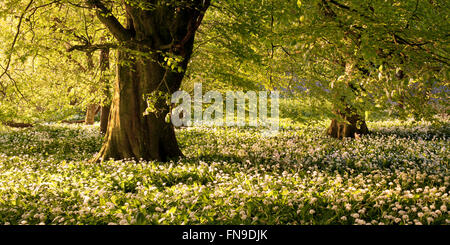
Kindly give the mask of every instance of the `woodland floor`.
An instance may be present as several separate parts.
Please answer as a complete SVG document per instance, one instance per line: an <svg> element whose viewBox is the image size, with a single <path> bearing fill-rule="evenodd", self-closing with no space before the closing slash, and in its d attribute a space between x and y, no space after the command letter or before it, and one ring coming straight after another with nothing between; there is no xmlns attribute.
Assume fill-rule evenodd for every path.
<svg viewBox="0 0 450 245"><path fill-rule="evenodd" d="M0 224L376 224L449 224L450 180L449 163L450 147L448 126L434 127L426 123L392 121L369 123L372 134L356 140L339 141L323 135L326 122L311 126L298 126L284 129L276 136L264 136L261 131L249 128L212 128L202 127L177 130L179 142L186 158L168 163L137 161L106 161L102 163L88 162L100 148L102 139L97 126L86 126L62 124L50 124L22 129L3 129L0 133Z"/></svg>

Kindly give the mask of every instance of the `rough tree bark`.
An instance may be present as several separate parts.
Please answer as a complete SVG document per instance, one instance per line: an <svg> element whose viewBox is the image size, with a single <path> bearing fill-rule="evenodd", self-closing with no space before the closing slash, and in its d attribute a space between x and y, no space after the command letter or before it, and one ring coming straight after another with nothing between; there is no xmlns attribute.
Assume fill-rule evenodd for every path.
<svg viewBox="0 0 450 245"><path fill-rule="evenodd" d="M188 1L176 1L177 4L169 4L165 1L148 1L153 5L147 10L125 4L127 24L123 26L100 1L96 0L87 1L96 9L98 18L107 26L110 31L126 48L118 48L117 59L116 78L112 103L107 132L105 138L105 142L95 160L110 159L125 159L132 158L136 159L165 161L171 158L180 157L182 153L178 146L173 125L166 122L164 114L169 112L169 106L165 103L159 103L155 106L162 113L151 113L144 115L147 105L143 96L156 90L171 94L179 89L192 52L195 34L211 1L198 0ZM166 55L175 55L183 59L179 64L182 69L180 73L164 65Z"/></svg>
<svg viewBox="0 0 450 245"><path fill-rule="evenodd" d="M327 134L333 137L341 139L345 137L357 137L355 136L369 133L369 131L363 117L357 114L357 111L352 106L345 102L345 95L339 95L336 99L341 101L343 105L343 109L337 106L334 112L339 119L333 119L330 125L326 131ZM337 22L339 27L344 31L345 37L348 44L348 50L354 50L353 44L359 45L360 35L342 22L336 17L338 16L330 5L332 4L342 8L342 6L334 1L328 1L324 0L319 2L321 14L334 22ZM351 52L342 58L345 58L345 73L347 81L346 86L352 90L352 92L356 93L358 89L352 82L353 75L356 68L357 60L356 61Z"/></svg>

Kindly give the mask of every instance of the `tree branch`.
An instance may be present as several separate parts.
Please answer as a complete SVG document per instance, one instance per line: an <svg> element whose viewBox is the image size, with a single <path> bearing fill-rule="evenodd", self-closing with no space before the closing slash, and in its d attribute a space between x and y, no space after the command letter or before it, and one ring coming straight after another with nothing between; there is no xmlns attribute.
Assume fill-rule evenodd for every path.
<svg viewBox="0 0 450 245"><path fill-rule="evenodd" d="M338 2L334 0L328 0L329 2L342 9L353 12L361 16L362 17L366 18L372 21L376 21L371 17L369 16L364 14L357 10L345 5Z"/></svg>
<svg viewBox="0 0 450 245"><path fill-rule="evenodd" d="M95 8L97 17L109 30L114 37L120 41L127 41L131 39L132 37L132 32L124 27L123 26L106 6L99 0L86 0L87 5L93 8Z"/></svg>
<svg viewBox="0 0 450 245"><path fill-rule="evenodd" d="M114 43L105 43L103 44L97 44L75 45L68 48L67 47L67 52L71 52L75 50L86 52L92 52L98 50L109 49L113 49L118 47L118 45Z"/></svg>
<svg viewBox="0 0 450 245"><path fill-rule="evenodd" d="M200 10L200 11L199 15L196 20L195 23L192 24L188 30L188 32L181 42L181 45L183 45L188 42L188 41L195 33L199 27L205 15L206 10L208 9L211 3L211 0L205 0L203 6Z"/></svg>

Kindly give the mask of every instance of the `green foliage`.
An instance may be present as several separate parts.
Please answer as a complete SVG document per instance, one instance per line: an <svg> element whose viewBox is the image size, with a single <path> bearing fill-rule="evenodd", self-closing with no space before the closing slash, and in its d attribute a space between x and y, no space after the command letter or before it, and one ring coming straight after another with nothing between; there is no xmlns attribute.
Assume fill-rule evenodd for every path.
<svg viewBox="0 0 450 245"><path fill-rule="evenodd" d="M144 101L145 99L147 103L147 107L144 113L144 116L149 115L150 113L154 114L158 117L159 117L165 113L167 113L166 109L162 109L169 107L171 104L171 94L164 92L160 90L154 90L153 92L148 94L144 96ZM166 105L163 107L159 105L164 104Z"/></svg>
<svg viewBox="0 0 450 245"><path fill-rule="evenodd" d="M186 158L176 162L110 161L94 164L88 161L100 149L102 138L95 127L43 124L30 129L13 129L0 125L0 224L367 224L448 224L449 182L449 121L433 124L418 119L437 120L448 112L449 48L448 43L450 2L443 0L424 1L410 0L342 0L332 1L216 0L207 13L197 35L194 53L187 71L179 69L181 58L160 50L161 66L188 76L182 87L191 92L193 82L201 81L205 90L283 90L285 98L280 103L282 119L280 135L268 137L253 128L190 128L179 130L177 135ZM2 0L0 7L0 121L16 120L30 122L55 121L78 114L87 104L104 102L104 87L97 82L100 77L112 78L110 71L100 75L98 53L88 48L95 44L109 44L133 57L150 57L154 53L130 49L115 41L91 9L79 8L80 1ZM330 117L331 110L349 105L367 118L373 133L355 140L340 141L324 136L323 117ZM169 106L169 94L160 91L165 88L143 96L148 105L147 113L164 114L159 104ZM122 1L112 0L107 6L122 24L127 22ZM128 4L147 10L157 7L142 0L128 0ZM158 4L187 4L192 1L158 1ZM395 120L383 121L384 117L415 118L415 121ZM68 51L75 46L87 52Z"/></svg>
<svg viewBox="0 0 450 245"><path fill-rule="evenodd" d="M318 121L321 121L332 116L323 112L331 111L331 104L324 104L320 101L316 99L305 96L305 97L286 98L279 101L280 118L291 119L294 122L305 124L314 124Z"/></svg>
<svg viewBox="0 0 450 245"><path fill-rule="evenodd" d="M102 102L106 99L103 92L103 85L97 82L102 75L108 81L111 76L109 70L100 75L98 64L98 52L94 52L91 60L85 52L76 51L68 52L67 50L73 46L86 46L110 41L111 37L100 24L93 13L85 9L76 8L64 1L51 2L40 0L33 1L28 10L24 11L29 1L7 0L0 3L0 58L1 62L0 75L4 72L9 59L10 63L8 73L0 77L0 111L8 112L8 108L14 108L16 114L10 114L0 120L31 121L57 121L68 117L84 108L89 104ZM15 43L13 39L16 34L18 38ZM19 18L23 13L23 19Z"/></svg>
<svg viewBox="0 0 450 245"><path fill-rule="evenodd" d="M362 115L367 111L377 112L388 111L402 118L433 119L436 114L445 114L449 107L448 101L449 77L448 14L450 7L448 1L394 1L348 0L330 1L312 0L306 1L216 0L208 10L197 35L193 56L186 73L187 77L183 84L184 89L189 90L194 82L202 82L207 90L269 90L282 89L290 92L307 89L307 93L301 94L302 100L309 97L330 102L334 107L323 107L324 115L329 115L330 110L350 106ZM90 9L80 8L68 1L49 2L44 0L27 1L23 0L5 0L0 4L0 42L1 74L9 63L8 74L0 77L0 105L3 117L25 121L59 120L89 104L106 102L102 87L98 83L99 74L98 67L89 68L91 63L98 64L98 52L93 52L93 60L89 61L84 52L75 51L68 53L67 49L75 45L87 47L96 44L108 44L125 51L125 45L116 42ZM161 51L161 65L180 73L186 72L178 67L180 58ZM121 1L108 1L108 7L121 23L126 23L126 16ZM147 10L158 7L141 0L129 0L129 4ZM156 1L160 4L188 6L191 1ZM129 50L131 56L150 56L149 52ZM107 78L113 78L108 71ZM16 106L15 113L10 113Z"/></svg>
<svg viewBox="0 0 450 245"><path fill-rule="evenodd" d="M448 1L362 1L358 0L326 1L258 1L218 1L217 7L209 10L197 39L196 53L188 71L191 81L203 80L212 87L257 89L263 86L267 89L283 88L295 91L299 86L308 89L308 96L331 102L334 108L324 108L324 110L337 109L350 106L363 116L365 111L392 111L403 118L411 117L433 119L435 114L446 113L449 107L447 96L449 87L448 80L449 76L448 15L450 8Z"/></svg>

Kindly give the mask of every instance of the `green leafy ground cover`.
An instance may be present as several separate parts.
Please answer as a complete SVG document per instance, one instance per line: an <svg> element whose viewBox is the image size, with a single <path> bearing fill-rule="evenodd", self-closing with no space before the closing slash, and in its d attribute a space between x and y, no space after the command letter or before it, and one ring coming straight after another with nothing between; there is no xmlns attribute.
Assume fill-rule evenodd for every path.
<svg viewBox="0 0 450 245"><path fill-rule="evenodd" d="M187 158L166 163L137 161L106 161L102 163L92 163L88 161L100 148L102 139L97 126L77 126L60 124L42 125L28 129L3 129L0 133L0 224L375 224L449 224L450 183L448 126L434 127L426 123L403 122L393 120L368 124L374 133L356 140L339 141L322 135L326 121L313 126L297 126L283 129L277 136L265 136L258 130L247 128L214 128L200 127L177 130L179 142Z"/></svg>

